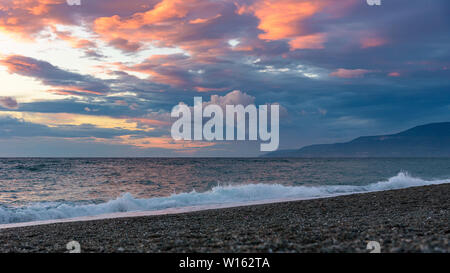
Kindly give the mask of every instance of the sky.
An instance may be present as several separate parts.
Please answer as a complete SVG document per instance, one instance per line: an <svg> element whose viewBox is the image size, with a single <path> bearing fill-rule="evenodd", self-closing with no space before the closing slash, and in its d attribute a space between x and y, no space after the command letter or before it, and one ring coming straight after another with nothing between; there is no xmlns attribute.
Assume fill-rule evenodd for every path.
<svg viewBox="0 0 450 273"><path fill-rule="evenodd" d="M204 103L237 104L280 104L280 149L293 149L312 144L348 141L358 136L394 133L418 125L434 122L450 121L450 2L446 0L382 0L381 6L370 6L363 0L120 0L81 0L81 5L68 5L66 0L0 0L0 157L39 156L43 157L226 156L257 156L261 154L258 141L174 141L170 135L172 107L180 103L192 106L194 96L202 96Z"/></svg>

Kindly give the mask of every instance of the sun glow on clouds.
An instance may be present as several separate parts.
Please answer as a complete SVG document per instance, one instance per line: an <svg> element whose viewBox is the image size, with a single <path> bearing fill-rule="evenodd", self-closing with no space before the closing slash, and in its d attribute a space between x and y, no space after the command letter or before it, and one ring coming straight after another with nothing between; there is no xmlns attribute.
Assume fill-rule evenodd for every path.
<svg viewBox="0 0 450 273"><path fill-rule="evenodd" d="M239 8L238 12L239 14L252 13L260 20L258 27L265 32L259 35L260 39L275 40L294 37L303 31L301 27L298 23L310 17L319 11L323 6L323 1L307 1L285 0L278 1L272 0L266 1L257 1L253 4L248 6L244 5Z"/></svg>
<svg viewBox="0 0 450 273"><path fill-rule="evenodd" d="M0 89L0 96L14 96L18 100L23 103L36 101L49 100L53 100L62 99L66 96L61 96L53 94L47 92L48 88L46 86L35 80L30 78L14 74L11 74L7 72L6 68L0 66L0 81L2 86Z"/></svg>
<svg viewBox="0 0 450 273"><path fill-rule="evenodd" d="M2 59L9 55L18 55L25 56L40 60L44 60L60 68L85 74L90 74L101 79L113 79L118 77L107 72L114 71L118 67L113 64L119 62L131 64L138 64L144 60L149 56L156 54L175 54L183 51L177 48L160 48L149 46L132 56L125 54L119 50L107 45L102 41L96 41L97 45L101 45L103 57L101 59L91 58L84 58L82 47L77 46L76 41L89 41L91 34L87 33L84 29L76 26L72 27L56 25L52 27L53 30L42 31L38 37L32 41L26 40L18 40L10 35L0 33L0 48L2 48L0 59ZM0 66L0 79L4 87L0 91L0 95L9 95L14 94L14 96L24 102L29 102L47 100L55 100L67 98L68 94L61 92L38 81L12 73L8 73L6 67ZM141 79L146 79L149 75L136 71L128 71L130 75L133 75ZM61 39L62 33L70 33L72 36ZM55 36L54 32L61 32ZM91 90L93 94L96 90Z"/></svg>
<svg viewBox="0 0 450 273"><path fill-rule="evenodd" d="M138 137L131 135L124 135L115 138L111 140L105 140L108 142L114 144L122 144L131 145L136 147L145 149L152 148L158 148L178 150L188 150L200 148L210 147L216 145L214 142L192 141L178 140L180 141L173 140L170 136L156 137ZM101 141L104 142L104 140Z"/></svg>
<svg viewBox="0 0 450 273"><path fill-rule="evenodd" d="M300 49L320 49L324 48L324 45L323 45L326 40L326 38L325 34L319 34L321 33L317 34L309 35L297 37L290 41L289 43L291 50Z"/></svg>
<svg viewBox="0 0 450 273"><path fill-rule="evenodd" d="M363 38L361 41L361 47L363 48L367 48L383 46L383 45L387 44L387 42L384 38L374 37L371 37L367 38Z"/></svg>
<svg viewBox="0 0 450 273"><path fill-rule="evenodd" d="M38 38L32 41L23 41L15 39L8 35L5 35L0 32L0 47L3 55L20 55L38 59L46 60L57 66L73 70L89 72L89 68L92 63L98 63L98 61L82 58L83 54L78 49L67 46L66 42L59 40L50 40L46 38Z"/></svg>
<svg viewBox="0 0 450 273"><path fill-rule="evenodd" d="M273 94L295 109L300 99L310 98L312 104L322 102L321 98L314 98L309 90L331 90L327 82L346 83L368 79L382 83L387 79L399 81L411 75L420 75L420 69L432 63L436 67L447 67L445 49L440 48L441 42L433 40L442 23L438 21L428 29L427 40L432 47L423 47L424 39L418 40L409 33L410 23L414 24L410 11L415 15L424 11L431 22L440 16L429 16L430 12L418 8L417 0L399 14L396 5L384 10L370 8L361 0L174 0L106 0L84 1L80 7L68 6L65 0L0 0L0 97L2 101L0 116L9 116L29 122L53 127L90 125L96 128L127 130L121 136L98 138L92 141L145 148L179 149L184 152L211 147L214 143L174 143L167 137L169 124L165 114L182 98L208 93L225 96L235 89L245 90L259 101ZM404 32L396 37L385 28L388 22ZM427 8L441 9L443 0L435 0L441 4L430 4ZM401 65L411 63L409 51L417 58L417 65ZM395 61L388 59L390 50L397 51ZM158 131L158 136L147 137L144 133ZM332 108L328 106L315 105L315 109ZM70 103L72 108L65 109L64 103ZM373 60L367 59L368 53L373 54ZM427 21L419 27L426 29Z"/></svg>
<svg viewBox="0 0 450 273"><path fill-rule="evenodd" d="M138 122L127 118L116 118L105 116L98 116L77 114L61 113L46 113L24 112L0 111L0 116L7 117L7 116L22 120L27 122L45 125L50 127L67 126L72 126L91 125L98 128L117 129L148 132L155 129L151 127L143 128L138 126Z"/></svg>

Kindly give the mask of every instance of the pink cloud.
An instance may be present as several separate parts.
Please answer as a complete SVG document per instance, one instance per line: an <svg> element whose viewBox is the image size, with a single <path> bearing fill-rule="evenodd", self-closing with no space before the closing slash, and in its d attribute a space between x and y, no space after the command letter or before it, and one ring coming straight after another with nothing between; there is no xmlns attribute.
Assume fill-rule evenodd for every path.
<svg viewBox="0 0 450 273"><path fill-rule="evenodd" d="M225 91L228 89L226 88L216 88L210 87L212 88L207 87L197 86L194 88L197 92L218 92Z"/></svg>
<svg viewBox="0 0 450 273"><path fill-rule="evenodd" d="M372 37L368 38L365 38L361 39L361 48L366 48L377 47L385 45L387 42L388 41L383 38L377 37Z"/></svg>
<svg viewBox="0 0 450 273"><path fill-rule="evenodd" d="M392 72L388 74L388 76L393 77L399 77L402 75L398 72Z"/></svg>
<svg viewBox="0 0 450 273"><path fill-rule="evenodd" d="M366 74L371 72L370 70L362 69L348 69L340 68L335 71L329 74L332 76L342 78L355 78L362 77Z"/></svg>

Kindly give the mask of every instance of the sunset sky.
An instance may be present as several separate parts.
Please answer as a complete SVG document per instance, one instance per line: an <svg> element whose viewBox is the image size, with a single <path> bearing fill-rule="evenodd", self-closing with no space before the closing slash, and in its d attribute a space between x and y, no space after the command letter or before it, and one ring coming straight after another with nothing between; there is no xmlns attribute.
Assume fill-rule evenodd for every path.
<svg viewBox="0 0 450 273"><path fill-rule="evenodd" d="M365 0L140 0L81 0L81 6L70 6L63 0L0 0L0 157L13 156L256 156L260 153L258 142L238 142L174 141L170 135L172 107L181 102L192 105L194 96L202 96L205 102L255 104L278 103L280 107L280 149L291 149L311 144L346 141L358 136L391 133L429 122L450 121L450 0L382 0L382 6L368 6Z"/></svg>

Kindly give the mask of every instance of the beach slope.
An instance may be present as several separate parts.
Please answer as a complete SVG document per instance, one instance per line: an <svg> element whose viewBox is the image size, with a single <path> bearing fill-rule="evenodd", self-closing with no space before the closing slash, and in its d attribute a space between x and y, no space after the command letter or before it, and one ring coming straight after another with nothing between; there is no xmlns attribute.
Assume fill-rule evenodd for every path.
<svg viewBox="0 0 450 273"><path fill-rule="evenodd" d="M0 252L67 252L66 244L74 239L80 243L82 252L366 252L367 241L378 241L381 246L381 252L450 252L450 223L450 184L438 185L319 199L211 210L169 215L111 219L82 222L64 223L6 229L0 230Z"/></svg>

